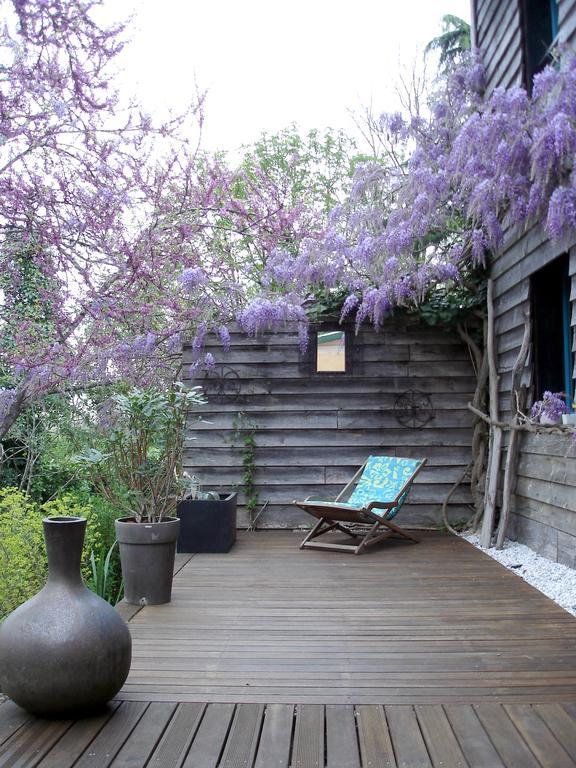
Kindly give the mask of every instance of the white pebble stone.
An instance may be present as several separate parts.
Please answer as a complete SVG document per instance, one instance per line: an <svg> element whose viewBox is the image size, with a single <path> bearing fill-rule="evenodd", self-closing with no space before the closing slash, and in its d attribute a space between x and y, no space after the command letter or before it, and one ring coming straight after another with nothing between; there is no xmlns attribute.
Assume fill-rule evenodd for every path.
<svg viewBox="0 0 576 768"><path fill-rule="evenodd" d="M551 599L567 611L576 616L576 570L564 565L552 561L538 554L525 545L519 543L506 540L502 550L498 550L494 547L481 550L511 570ZM474 534L466 534L461 537L480 549L479 536ZM520 565L521 567L511 567Z"/></svg>

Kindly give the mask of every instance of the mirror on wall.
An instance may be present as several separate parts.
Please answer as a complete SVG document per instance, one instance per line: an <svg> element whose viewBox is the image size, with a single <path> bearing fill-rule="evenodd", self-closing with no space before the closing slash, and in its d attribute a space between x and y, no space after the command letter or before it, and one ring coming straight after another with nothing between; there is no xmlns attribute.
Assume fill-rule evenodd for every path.
<svg viewBox="0 0 576 768"><path fill-rule="evenodd" d="M317 332L317 343L316 372L346 372L346 366L345 331Z"/></svg>

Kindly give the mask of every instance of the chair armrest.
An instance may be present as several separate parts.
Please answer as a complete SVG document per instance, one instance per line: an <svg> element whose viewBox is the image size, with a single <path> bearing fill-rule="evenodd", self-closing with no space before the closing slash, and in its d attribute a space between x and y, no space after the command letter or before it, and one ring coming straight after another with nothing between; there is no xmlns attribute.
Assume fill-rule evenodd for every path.
<svg viewBox="0 0 576 768"><path fill-rule="evenodd" d="M303 504L308 502L315 503L329 502L332 503L331 500L327 499L313 499L309 496L304 499L304 500L300 501L296 500L293 500L292 503L298 505Z"/></svg>
<svg viewBox="0 0 576 768"><path fill-rule="evenodd" d="M374 501L369 503L365 509L368 511L375 508L378 509L391 509L398 505L398 499L390 502Z"/></svg>

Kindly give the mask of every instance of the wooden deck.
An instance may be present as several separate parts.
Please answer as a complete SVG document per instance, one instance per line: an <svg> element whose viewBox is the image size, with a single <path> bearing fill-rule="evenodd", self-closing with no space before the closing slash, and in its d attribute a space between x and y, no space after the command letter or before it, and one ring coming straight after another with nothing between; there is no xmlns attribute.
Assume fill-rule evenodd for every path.
<svg viewBox="0 0 576 768"><path fill-rule="evenodd" d="M358 557L345 553L298 550L301 535L289 532L260 532L243 535L228 555L195 555L176 576L172 604L140 610L130 622L134 642L132 671L120 697L125 700L240 703L397 704L576 701L576 619L489 557L462 540L448 535L424 534L418 546L394 539Z"/></svg>
<svg viewBox="0 0 576 768"><path fill-rule="evenodd" d="M199 555L180 559L171 605L125 610L135 640L132 672L118 699L100 716L74 721L50 721L30 717L11 702L0 704L0 768L421 768L576 768L576 620L501 566L461 540L435 534L425 535L418 546L391 541L362 556L298 550L299 536L288 532L243 534L229 555Z"/></svg>

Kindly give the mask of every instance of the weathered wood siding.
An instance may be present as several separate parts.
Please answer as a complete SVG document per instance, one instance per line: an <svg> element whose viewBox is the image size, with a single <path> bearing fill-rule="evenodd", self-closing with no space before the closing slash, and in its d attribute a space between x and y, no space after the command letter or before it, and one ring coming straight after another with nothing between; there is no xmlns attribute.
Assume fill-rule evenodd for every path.
<svg viewBox="0 0 576 768"><path fill-rule="evenodd" d="M523 75L522 64L522 45L520 4L515 0L477 0L473 4L473 19L475 44L482 55L486 70L487 87L489 91L497 87L507 87L521 84Z"/></svg>
<svg viewBox="0 0 576 768"><path fill-rule="evenodd" d="M567 44L574 48L576 41L576 0L559 0L559 42L562 44Z"/></svg>
<svg viewBox="0 0 576 768"><path fill-rule="evenodd" d="M497 87L508 87L512 85L522 85L523 79L522 19L519 0L472 0L473 36L474 42L481 54L486 68L487 86L489 92ZM576 40L576 0L558 0L558 44L573 46Z"/></svg>
<svg viewBox="0 0 576 768"><path fill-rule="evenodd" d="M570 436L522 435L521 442L512 531L517 538L553 559L576 566L576 452ZM539 225L525 231L508 231L504 248L494 257L492 272L495 283L495 305L501 416L508 418L512 371L520 349L526 320L530 315L529 288L531 275L565 253L570 253L570 273L572 277L572 327L576 327L576 238L569 238L562 242L550 242ZM476 40L486 67L489 88L522 83L522 41L520 29L520 2L504 0L476 0L473 9ZM559 0L559 42L576 44L576 0ZM530 387L532 383L532 360L529 356L523 382Z"/></svg>
<svg viewBox="0 0 576 768"><path fill-rule="evenodd" d="M439 523L440 504L470 457L471 419L466 407L474 390L475 380L466 348L454 335L419 326L411 321L396 321L388 323L379 334L369 328L354 336L351 328L351 368L346 374L315 374L298 348L297 334L289 330L253 339L234 331L228 354L215 342L208 345L218 364L233 368L238 393L213 399L202 411L202 422L197 421L197 414L191 414L185 457L185 467L199 477L204 488L223 491L239 486L240 527L247 525L242 488L242 441L233 431L240 412L255 426L255 463L259 503L269 502L258 521L258 527L291 527L310 523L310 517L290 504L292 500L312 495L335 497L369 453L428 458L428 466L420 475L402 519L427 525ZM420 429L400 425L394 403L406 390L420 390L429 396L435 417ZM470 490L463 486L453 497L450 512L452 519L469 516ZM192 350L184 348L184 371L188 370Z"/></svg>
<svg viewBox="0 0 576 768"><path fill-rule="evenodd" d="M546 556L576 567L576 453L571 436L525 435L521 436L516 494L513 505L514 516L512 534ZM576 244L575 239L553 243L544 236L541 228L536 227L522 236L511 237L508 246L495 258L492 272L495 282L495 301L501 417L508 418L512 371L521 345L526 320L530 317L529 286L532 274L566 252L570 253L570 273L572 277L572 328L576 327ZM533 372L530 355L523 381L531 388ZM573 334L573 347L576 352L576 334Z"/></svg>

